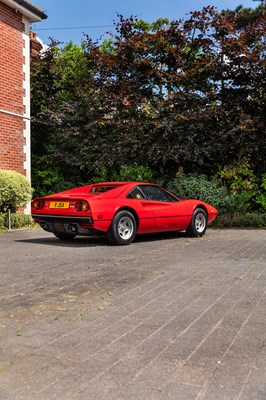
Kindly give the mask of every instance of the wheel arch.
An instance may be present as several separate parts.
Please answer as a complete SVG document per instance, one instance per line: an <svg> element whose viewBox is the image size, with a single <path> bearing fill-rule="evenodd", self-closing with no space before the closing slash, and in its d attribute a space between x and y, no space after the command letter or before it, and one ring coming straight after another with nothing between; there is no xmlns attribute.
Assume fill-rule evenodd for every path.
<svg viewBox="0 0 266 400"><path fill-rule="evenodd" d="M201 210L205 211L207 218L207 227L209 224L209 215L207 207L203 204L199 204L194 208L193 212L195 212L197 210Z"/></svg>
<svg viewBox="0 0 266 400"><path fill-rule="evenodd" d="M208 218L208 211L206 207L202 204L197 204L199 205L195 206L194 211L198 210L196 209L201 209L205 211Z"/></svg>
<svg viewBox="0 0 266 400"><path fill-rule="evenodd" d="M139 225L139 217L136 211L132 208L128 206L123 206L119 208L118 208L115 213L114 216L119 212L122 211L129 211L134 217L136 221L136 230L138 229Z"/></svg>

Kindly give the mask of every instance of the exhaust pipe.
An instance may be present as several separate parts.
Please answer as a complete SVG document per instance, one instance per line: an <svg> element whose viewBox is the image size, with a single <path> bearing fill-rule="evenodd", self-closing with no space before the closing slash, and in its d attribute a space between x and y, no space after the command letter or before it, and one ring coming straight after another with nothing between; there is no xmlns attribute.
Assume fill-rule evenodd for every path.
<svg viewBox="0 0 266 400"><path fill-rule="evenodd" d="M41 222L40 225L45 231L49 231L49 225L47 223L43 222Z"/></svg>
<svg viewBox="0 0 266 400"><path fill-rule="evenodd" d="M68 229L73 233L77 233L78 230L76 225L74 224L70 224L69 226L68 224Z"/></svg>

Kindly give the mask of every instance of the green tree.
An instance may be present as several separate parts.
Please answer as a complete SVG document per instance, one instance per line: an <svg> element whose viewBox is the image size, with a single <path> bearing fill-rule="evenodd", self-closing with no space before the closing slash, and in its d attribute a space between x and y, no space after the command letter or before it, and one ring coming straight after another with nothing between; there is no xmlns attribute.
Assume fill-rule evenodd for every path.
<svg viewBox="0 0 266 400"><path fill-rule="evenodd" d="M61 183L63 188L69 186L69 182L75 183L80 169L78 164L79 152L78 140L73 140L71 135L79 137L79 126L87 122L90 114L86 100L89 96L90 100L94 100L93 89L84 91L82 84L91 78L87 59L84 55L83 47L75 45L71 42L61 48L58 43L52 41L45 52L41 56L33 60L31 77L32 87L32 155L33 185L36 184L39 193L41 184L50 192Z"/></svg>
<svg viewBox="0 0 266 400"><path fill-rule="evenodd" d="M242 30L240 29L244 29L253 24L261 17L262 19L265 14L265 5L263 0L262 0L260 5L256 8L255 9L251 8L247 8L242 5L236 6L235 10L225 9L227 10L222 10L222 13L236 22L237 29ZM256 0L254 1L258 1L260 0Z"/></svg>

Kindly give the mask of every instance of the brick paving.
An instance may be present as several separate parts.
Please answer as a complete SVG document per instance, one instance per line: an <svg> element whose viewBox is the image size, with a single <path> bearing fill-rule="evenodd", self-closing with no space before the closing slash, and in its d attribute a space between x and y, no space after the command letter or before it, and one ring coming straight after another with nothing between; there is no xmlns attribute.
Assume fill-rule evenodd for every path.
<svg viewBox="0 0 266 400"><path fill-rule="evenodd" d="M107 400L183 400L266 400L266 349L265 345L266 323L265 282L266 252L266 230L208 230L206 235L199 239L188 239L184 234L141 237L129 246L121 247L109 246L106 240L79 238L71 242L62 242L39 229L30 231L16 231L0 234L0 400Z"/></svg>

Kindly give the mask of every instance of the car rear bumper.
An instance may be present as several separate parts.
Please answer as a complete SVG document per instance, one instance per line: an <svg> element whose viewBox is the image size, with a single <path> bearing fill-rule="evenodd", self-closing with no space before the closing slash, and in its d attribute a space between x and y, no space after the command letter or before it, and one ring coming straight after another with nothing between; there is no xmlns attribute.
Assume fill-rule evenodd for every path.
<svg viewBox="0 0 266 400"><path fill-rule="evenodd" d="M92 217L73 217L44 215L32 214L32 218L47 232L62 234L63 233L81 235L90 236L95 235L96 231L94 227Z"/></svg>

